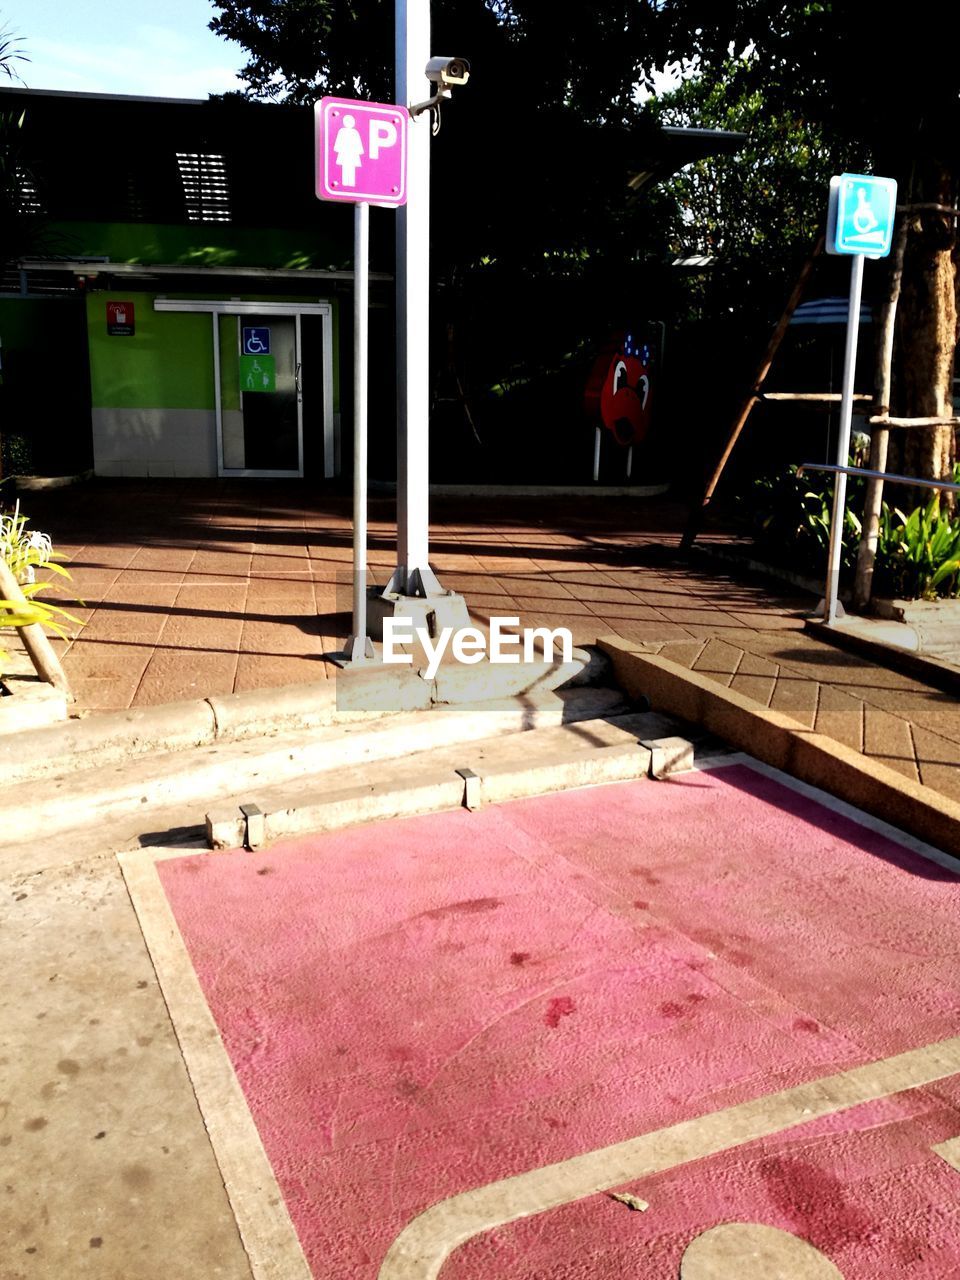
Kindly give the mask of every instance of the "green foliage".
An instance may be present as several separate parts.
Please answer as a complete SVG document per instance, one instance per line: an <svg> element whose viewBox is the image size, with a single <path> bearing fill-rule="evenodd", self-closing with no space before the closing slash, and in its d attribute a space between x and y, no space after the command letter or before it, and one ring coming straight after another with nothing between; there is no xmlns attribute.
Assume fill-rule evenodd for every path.
<svg viewBox="0 0 960 1280"><path fill-rule="evenodd" d="M960 517L941 509L938 494L925 506L906 514L898 508L882 507L873 580L874 595L930 600L945 597L960 597ZM822 574L826 568L834 484L816 485L793 466L776 476L764 476L754 482L749 502L751 513L750 533L759 552L769 561L801 573ZM865 481L849 476L840 576L851 576L856 565L861 529L860 510ZM862 465L854 455L850 465Z"/></svg>
<svg viewBox="0 0 960 1280"><path fill-rule="evenodd" d="M71 574L58 561L63 558L53 550L49 537L36 531L27 531L28 519L21 514L18 501L12 512L0 512L0 557L11 571L21 587L26 602L0 599L0 630L21 627L36 623L42 624L62 637L66 637L65 621L80 626L80 620L60 606L38 598L39 593L52 587L51 581L36 581L37 571L48 571L68 580ZM0 649L0 661L5 656Z"/></svg>
<svg viewBox="0 0 960 1280"><path fill-rule="evenodd" d="M884 503L881 514L874 579L874 593L912 599L929 599L960 596L960 518L941 510L939 496L935 493L926 507L918 507L907 516L897 508L891 509Z"/></svg>
<svg viewBox="0 0 960 1280"><path fill-rule="evenodd" d="M825 574L835 484L818 485L811 476L797 476L797 466L792 466L777 476L764 476L754 482L750 499L751 519L751 535L760 553L773 562L802 573ZM851 572L856 562L857 546L861 530L861 521L854 508L861 505L864 481L853 478L848 484L840 574Z"/></svg>
<svg viewBox="0 0 960 1280"><path fill-rule="evenodd" d="M674 257L706 256L712 260L710 271L682 275L695 313L728 317L728 323L739 330L741 317L766 329L768 315L778 310L795 277L797 264L810 250L822 212L829 179L835 173L859 169L867 161L863 145L852 146L789 106L773 110L763 89L756 84L752 59L730 59L715 72L695 74L650 104L650 111L662 126L716 128L748 135L737 153L710 157L683 168L646 195L666 231L669 250Z"/></svg>

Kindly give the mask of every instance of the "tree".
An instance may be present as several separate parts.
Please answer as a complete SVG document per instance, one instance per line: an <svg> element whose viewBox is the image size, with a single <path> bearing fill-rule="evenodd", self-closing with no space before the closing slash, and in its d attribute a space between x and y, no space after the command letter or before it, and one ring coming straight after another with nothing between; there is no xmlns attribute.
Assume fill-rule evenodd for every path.
<svg viewBox="0 0 960 1280"><path fill-rule="evenodd" d="M878 172L896 177L916 228L908 248L901 304L895 410L902 416L929 416L949 406L956 342L957 235L955 215L960 175L960 66L955 58L960 10L927 0L916 0L886 26L858 0L601 0L559 10L541 0L435 0L434 45L470 55L477 73L456 112L458 140L470 144L471 202L461 238L460 262L494 254L471 233L498 235L494 211L475 175L494 173L520 138L565 137L566 153L551 157L567 173L572 128L579 123L629 147L629 131L651 124L641 93L652 88L655 71L668 67L698 76L701 86L729 84L732 58L741 102L755 103L757 127L778 118L832 153L860 156ZM251 51L244 72L255 94L311 101L321 92L345 91L378 96L391 94L393 0L213 0L218 13L211 26ZM610 252L624 220L594 216L611 197L603 182L608 152L597 158L598 189L585 195L575 184L553 181L533 226L528 205L516 209L529 258L562 250L567 263ZM941 476L954 455L953 429L906 432L904 464L924 476ZM809 223L820 214L827 194L813 185L799 191ZM556 169L541 164L533 176L556 179Z"/></svg>
<svg viewBox="0 0 960 1280"><path fill-rule="evenodd" d="M956 143L960 122L960 68L952 56L938 53L955 47L960 21L956 9L920 0L886 26L865 23L863 6L850 0L795 4L764 0L719 0L709 5L671 3L661 7L676 40L704 76L717 76L734 51L744 62L744 83L759 89L770 112L788 111L812 130L860 152L877 172L898 178L901 203L911 207L912 232L908 243L898 321L894 411L904 417L942 416L950 410L957 337L957 222L955 213L960 185L960 156ZM899 455L891 457L891 467L929 479L947 475L955 458L955 432L952 425L893 434Z"/></svg>

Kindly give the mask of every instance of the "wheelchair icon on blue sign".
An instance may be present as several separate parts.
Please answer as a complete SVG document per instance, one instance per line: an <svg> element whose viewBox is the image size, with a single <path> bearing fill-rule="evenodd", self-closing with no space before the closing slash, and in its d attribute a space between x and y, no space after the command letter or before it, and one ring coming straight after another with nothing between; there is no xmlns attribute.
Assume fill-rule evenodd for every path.
<svg viewBox="0 0 960 1280"><path fill-rule="evenodd" d="M242 346L243 354L250 355L270 354L270 327L244 327L242 331Z"/></svg>

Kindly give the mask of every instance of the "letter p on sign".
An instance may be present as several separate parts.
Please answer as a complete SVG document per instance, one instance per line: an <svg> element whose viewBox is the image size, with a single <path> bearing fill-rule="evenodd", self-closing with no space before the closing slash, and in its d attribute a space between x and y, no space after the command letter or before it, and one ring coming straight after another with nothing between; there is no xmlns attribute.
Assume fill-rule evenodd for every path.
<svg viewBox="0 0 960 1280"><path fill-rule="evenodd" d="M391 121L382 119L374 119L370 121L369 155L372 161L378 159L380 150L395 146L397 141L397 128Z"/></svg>

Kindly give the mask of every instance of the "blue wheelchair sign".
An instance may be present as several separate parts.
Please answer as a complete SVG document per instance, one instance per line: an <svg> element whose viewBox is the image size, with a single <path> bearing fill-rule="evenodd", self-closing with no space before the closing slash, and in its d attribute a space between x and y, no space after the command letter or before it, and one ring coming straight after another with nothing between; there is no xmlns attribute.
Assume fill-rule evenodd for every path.
<svg viewBox="0 0 960 1280"><path fill-rule="evenodd" d="M242 327L242 351L244 355L262 355L270 353L270 336L271 332L269 327Z"/></svg>
<svg viewBox="0 0 960 1280"><path fill-rule="evenodd" d="M896 209L897 185L894 179L866 175L843 174L831 180L826 245L827 252L836 255L860 255L877 258L890 254Z"/></svg>

